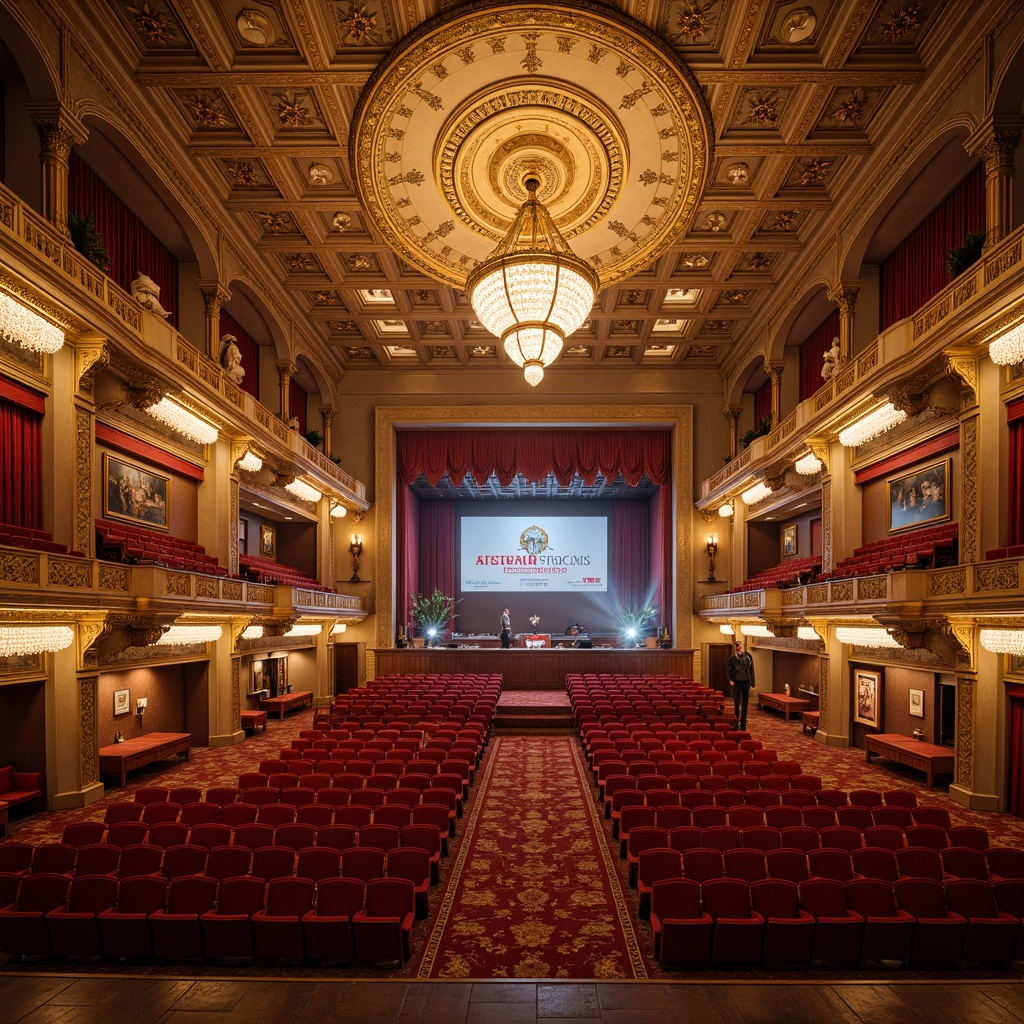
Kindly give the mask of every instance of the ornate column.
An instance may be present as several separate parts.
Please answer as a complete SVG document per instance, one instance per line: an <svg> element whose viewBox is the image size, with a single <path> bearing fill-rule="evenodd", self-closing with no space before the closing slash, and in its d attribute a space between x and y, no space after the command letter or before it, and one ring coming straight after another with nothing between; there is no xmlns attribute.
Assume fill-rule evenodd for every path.
<svg viewBox="0 0 1024 1024"><path fill-rule="evenodd" d="M1004 426L1000 421L1006 416L992 415L1006 408L998 400L999 381L997 374L984 418L981 400L981 362L975 352L948 355L949 376L958 377L960 382L960 435L961 471L959 475L960 501L959 560L961 565L984 561L979 533L984 528L991 537L992 532L985 520L985 516L998 517L1000 502L990 502L988 509L982 500L979 452L994 454L999 451L999 438ZM981 446L982 436L987 443Z"/></svg>
<svg viewBox="0 0 1024 1024"><path fill-rule="evenodd" d="M204 304L206 346L209 357L215 361L219 361L220 353L220 318L221 306L231 299L231 292L224 286L216 281L199 281L198 284Z"/></svg>
<svg viewBox="0 0 1024 1024"><path fill-rule="evenodd" d="M296 367L291 361L279 361L275 363L279 379L279 406L281 419L286 423L291 419L289 394L291 377L296 372Z"/></svg>
<svg viewBox="0 0 1024 1024"><path fill-rule="evenodd" d="M724 410L724 415L728 418L729 424L729 447L730 459L735 458L738 452L738 422L741 411L740 407L729 407Z"/></svg>
<svg viewBox="0 0 1024 1024"><path fill-rule="evenodd" d="M860 282L841 282L829 292L827 297L838 305L840 314L840 362L845 362L852 358L854 349L854 321L856 300L860 290Z"/></svg>
<svg viewBox="0 0 1024 1024"><path fill-rule="evenodd" d="M771 384L771 422L773 429L781 421L781 385L785 364L781 362L771 363L765 363L765 370L769 376Z"/></svg>
<svg viewBox="0 0 1024 1024"><path fill-rule="evenodd" d="M27 109L40 140L41 202L41 213L65 237L69 236L68 223L68 163L71 150L74 146L82 144L88 137L88 132L75 116L53 104L28 104Z"/></svg>
<svg viewBox="0 0 1024 1024"><path fill-rule="evenodd" d="M332 424L336 411L332 405L320 405L319 410L322 418L323 430L323 453L329 457L333 454L333 447Z"/></svg>
<svg viewBox="0 0 1024 1024"><path fill-rule="evenodd" d="M994 246L1013 229L1013 190L1014 168L1013 157L1021 136L1021 117L1009 118L989 118L967 140L964 147L970 155L983 158L985 168L986 234L984 246L986 250Z"/></svg>

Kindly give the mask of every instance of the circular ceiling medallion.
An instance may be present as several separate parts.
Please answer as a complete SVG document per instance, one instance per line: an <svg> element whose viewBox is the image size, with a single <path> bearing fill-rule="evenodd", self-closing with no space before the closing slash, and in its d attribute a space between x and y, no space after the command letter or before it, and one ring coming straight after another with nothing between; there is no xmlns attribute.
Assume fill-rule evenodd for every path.
<svg viewBox="0 0 1024 1024"><path fill-rule="evenodd" d="M362 205L390 248L431 277L460 288L506 233L527 193L524 183L531 176L541 181L537 194L576 253L592 265L604 286L645 269L688 228L705 188L711 160L710 116L697 82L675 53L643 26L611 8L594 3L553 0L539 6L485 1L467 3L427 22L404 39L380 65L365 88L354 113L349 146L353 175Z"/></svg>

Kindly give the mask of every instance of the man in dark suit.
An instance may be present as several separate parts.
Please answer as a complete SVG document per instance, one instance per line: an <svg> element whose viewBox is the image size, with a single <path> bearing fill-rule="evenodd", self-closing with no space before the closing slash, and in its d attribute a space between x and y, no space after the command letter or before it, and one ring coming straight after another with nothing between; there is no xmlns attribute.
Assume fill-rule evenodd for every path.
<svg viewBox="0 0 1024 1024"><path fill-rule="evenodd" d="M755 686L755 674L752 656L744 650L742 642L737 641L734 646L734 652L729 658L727 664L727 675L733 687L734 710L738 720L738 729L746 729L747 712L750 689Z"/></svg>
<svg viewBox="0 0 1024 1024"><path fill-rule="evenodd" d="M510 648L511 632L509 609L507 607L503 609L500 621L500 632L501 646L504 650Z"/></svg>

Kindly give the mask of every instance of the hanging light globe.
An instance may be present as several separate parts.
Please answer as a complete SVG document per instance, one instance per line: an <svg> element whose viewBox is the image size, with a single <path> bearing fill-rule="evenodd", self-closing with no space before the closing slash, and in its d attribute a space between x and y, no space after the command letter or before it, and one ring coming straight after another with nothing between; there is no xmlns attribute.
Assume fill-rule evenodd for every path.
<svg viewBox="0 0 1024 1024"><path fill-rule="evenodd" d="M558 357L566 338L581 327L591 310L599 287L598 276L586 261L576 256L557 228L543 203L536 198L540 180L531 176L523 182L528 194L504 239L470 275L465 286L469 300L483 327L499 338L508 356L523 369L528 384L535 386L543 379L544 369Z"/></svg>

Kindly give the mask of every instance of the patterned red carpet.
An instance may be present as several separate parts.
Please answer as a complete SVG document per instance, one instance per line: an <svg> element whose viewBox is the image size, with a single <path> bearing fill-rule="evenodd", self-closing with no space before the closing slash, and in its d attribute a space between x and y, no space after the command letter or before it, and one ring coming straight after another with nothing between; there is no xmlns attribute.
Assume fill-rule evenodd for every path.
<svg viewBox="0 0 1024 1024"><path fill-rule="evenodd" d="M506 690L501 694L498 704L498 709L503 710L507 708L534 708L569 709L571 706L568 694L565 690Z"/></svg>
<svg viewBox="0 0 1024 1024"><path fill-rule="evenodd" d="M644 978L648 976L639 938L629 914L616 869L574 740L568 737L500 737L493 742L476 814L467 829L442 907L419 969L419 977L614 978Z"/></svg>

